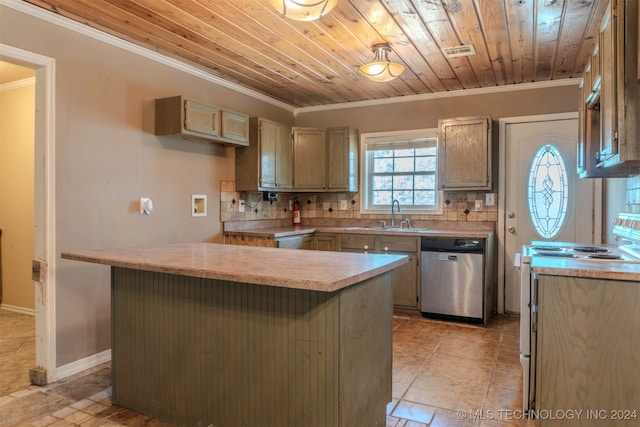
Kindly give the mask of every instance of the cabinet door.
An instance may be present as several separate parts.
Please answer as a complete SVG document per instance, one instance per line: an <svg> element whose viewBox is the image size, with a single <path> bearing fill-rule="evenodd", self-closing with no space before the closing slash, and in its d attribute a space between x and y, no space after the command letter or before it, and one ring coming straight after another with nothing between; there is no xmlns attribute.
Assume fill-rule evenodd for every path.
<svg viewBox="0 0 640 427"><path fill-rule="evenodd" d="M357 130L347 127L327 129L327 142L328 154L327 189L331 191L343 191L356 192L358 189L358 151Z"/></svg>
<svg viewBox="0 0 640 427"><path fill-rule="evenodd" d="M336 251L337 244L336 243L337 239L335 235L331 235L315 234L313 237L313 249L323 251Z"/></svg>
<svg viewBox="0 0 640 427"><path fill-rule="evenodd" d="M276 123L264 120L261 120L259 126L259 136L260 152L258 161L260 166L260 187L267 189L273 189L277 188L276 164L278 136L278 126Z"/></svg>
<svg viewBox="0 0 640 427"><path fill-rule="evenodd" d="M293 187L297 190L306 190L311 191L324 190L326 187L325 181L326 165L326 154L325 133L323 129L300 128L293 128Z"/></svg>
<svg viewBox="0 0 640 427"><path fill-rule="evenodd" d="M234 141L237 144L244 144L248 145L249 141L249 120L248 116L241 114L225 110L221 110L220 113L221 121L220 132L220 136L225 139Z"/></svg>
<svg viewBox="0 0 640 427"><path fill-rule="evenodd" d="M636 410L640 397L640 361L635 350L640 347L638 304L640 300L640 289L635 282L584 278L539 275L538 284L537 341L536 376L536 409L555 413L570 408L574 411L581 410L599 410L609 418L584 416L570 425L566 419L540 419L537 425L544 426L552 425L561 426L573 425L592 426L614 425L619 426L638 426L637 412L634 419L624 419L625 410ZM609 423L613 414L624 416L617 422Z"/></svg>
<svg viewBox="0 0 640 427"><path fill-rule="evenodd" d="M418 305L418 290L419 286L418 265L418 259L416 255L412 253L390 252L390 254L399 255L407 255L409 259L408 263L402 265L393 270L393 303L397 306L403 306L409 308L416 308Z"/></svg>
<svg viewBox="0 0 640 427"><path fill-rule="evenodd" d="M492 153L491 134L491 120L487 117L473 117L471 118L449 119L439 121L438 161L439 177L441 188L447 190L488 190L492 189L491 174L491 157Z"/></svg>
<svg viewBox="0 0 640 427"><path fill-rule="evenodd" d="M199 133L208 136L216 137L220 135L219 129L220 125L219 111L216 107L204 104L191 100L184 100L185 120L184 126L187 131Z"/></svg>
<svg viewBox="0 0 640 427"><path fill-rule="evenodd" d="M615 34L616 19L611 13L611 5L610 2L601 28L599 44L600 48L600 71L601 75L600 90L600 145L599 160L603 161L617 153L617 136L616 79Z"/></svg>
<svg viewBox="0 0 640 427"><path fill-rule="evenodd" d="M279 190L289 190L293 187L292 166L292 151L291 128L283 125L277 124L276 135L276 183Z"/></svg>

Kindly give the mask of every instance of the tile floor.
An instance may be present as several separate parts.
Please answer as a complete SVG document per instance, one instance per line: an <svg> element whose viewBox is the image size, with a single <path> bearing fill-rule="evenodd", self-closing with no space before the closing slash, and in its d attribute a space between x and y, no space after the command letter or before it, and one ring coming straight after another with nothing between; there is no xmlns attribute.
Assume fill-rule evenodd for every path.
<svg viewBox="0 0 640 427"><path fill-rule="evenodd" d="M0 397L29 386L28 369L35 367L35 317L0 309Z"/></svg>
<svg viewBox="0 0 640 427"><path fill-rule="evenodd" d="M487 328L401 316L394 316L394 331L393 401L388 405L387 427L454 427L471 426L480 427L533 426L531 422L522 419L518 411L521 407L521 369L518 356L518 317L496 316ZM55 427L78 426L170 426L168 424L111 404L111 365L106 363L44 387L22 385L16 390L8 388L0 394L0 426L50 426ZM11 349L15 349L16 357L31 346L28 339L20 347L11 331L21 315L9 314L0 309L0 358L11 363ZM30 363L10 365L18 370L6 377L27 379ZM9 371L1 370L2 377Z"/></svg>

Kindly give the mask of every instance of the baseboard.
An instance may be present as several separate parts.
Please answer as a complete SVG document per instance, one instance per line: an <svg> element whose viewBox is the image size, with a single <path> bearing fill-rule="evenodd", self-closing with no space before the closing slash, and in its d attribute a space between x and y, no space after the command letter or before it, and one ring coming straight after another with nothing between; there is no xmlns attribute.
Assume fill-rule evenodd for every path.
<svg viewBox="0 0 640 427"><path fill-rule="evenodd" d="M30 309L22 307L10 305L8 304L0 304L0 309L1 309L22 314L33 316L35 316L35 309Z"/></svg>
<svg viewBox="0 0 640 427"><path fill-rule="evenodd" d="M94 367L111 360L111 349L84 358L68 364L57 367L56 372L57 380L64 378Z"/></svg>

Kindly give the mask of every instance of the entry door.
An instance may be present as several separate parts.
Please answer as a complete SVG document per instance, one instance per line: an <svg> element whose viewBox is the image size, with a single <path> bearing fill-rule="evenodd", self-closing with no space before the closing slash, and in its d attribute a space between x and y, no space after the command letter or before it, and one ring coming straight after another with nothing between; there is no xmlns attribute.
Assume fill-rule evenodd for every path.
<svg viewBox="0 0 640 427"><path fill-rule="evenodd" d="M515 254L521 251L521 246L535 240L593 243L593 224L594 188L593 180L588 179L580 180L576 172L576 150L578 130L578 118L564 118L555 120L512 122L505 124L505 174L504 243L505 311L519 312L520 291L519 286L519 271L514 268ZM564 211L564 221L558 221L558 211ZM558 171L564 161L564 178ZM536 154L541 154L541 162L537 162ZM555 209L561 204L561 209Z"/></svg>

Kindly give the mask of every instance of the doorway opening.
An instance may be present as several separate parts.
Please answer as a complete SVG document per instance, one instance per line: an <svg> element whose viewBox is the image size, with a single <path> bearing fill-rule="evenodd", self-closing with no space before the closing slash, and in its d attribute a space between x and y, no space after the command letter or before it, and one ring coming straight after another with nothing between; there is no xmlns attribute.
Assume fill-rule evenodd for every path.
<svg viewBox="0 0 640 427"><path fill-rule="evenodd" d="M575 156L578 134L578 113L559 113L544 115L504 118L499 120L499 162L498 223L496 229L499 247L498 254L498 312L519 312L520 303L519 275L514 264L522 246L534 240L557 240L584 243L596 243L597 236L601 236L602 188L600 180L580 180L577 174ZM538 155L540 162L535 164Z"/></svg>
<svg viewBox="0 0 640 427"><path fill-rule="evenodd" d="M34 291L35 333L35 365L26 375L36 375L39 384L53 382L57 379L56 370L56 357L55 276L56 268L55 257L56 253L55 236L55 137L54 133L55 125L54 115L55 95L55 59L0 43L0 61L6 62L33 70L35 74L35 99L33 141L33 246L33 259L38 265L46 267L47 274L41 274L37 281L33 281Z"/></svg>

